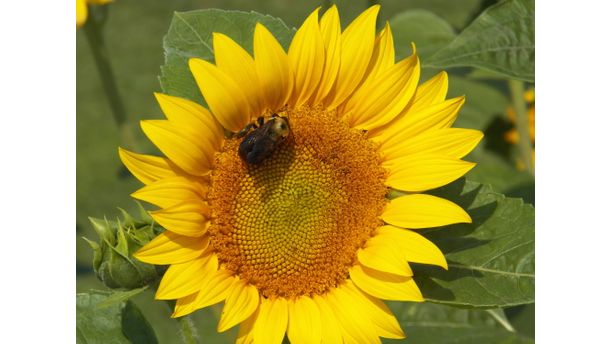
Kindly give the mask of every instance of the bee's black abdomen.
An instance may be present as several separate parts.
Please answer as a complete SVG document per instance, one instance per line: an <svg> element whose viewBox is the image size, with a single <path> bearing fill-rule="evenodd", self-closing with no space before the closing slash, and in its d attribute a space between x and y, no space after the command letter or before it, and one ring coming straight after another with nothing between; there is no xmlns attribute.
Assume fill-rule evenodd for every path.
<svg viewBox="0 0 612 344"><path fill-rule="evenodd" d="M253 131L242 141L239 147L239 155L243 161L244 161L248 164L256 165L260 163L264 160L271 155L274 149L274 142L270 139L266 137L257 137Z"/></svg>
<svg viewBox="0 0 612 344"><path fill-rule="evenodd" d="M275 146L273 141L267 138L259 138L259 139L249 144L249 142L243 142L240 146L241 150L239 152L241 157L245 162L249 164L256 165L260 163L271 155L272 155Z"/></svg>

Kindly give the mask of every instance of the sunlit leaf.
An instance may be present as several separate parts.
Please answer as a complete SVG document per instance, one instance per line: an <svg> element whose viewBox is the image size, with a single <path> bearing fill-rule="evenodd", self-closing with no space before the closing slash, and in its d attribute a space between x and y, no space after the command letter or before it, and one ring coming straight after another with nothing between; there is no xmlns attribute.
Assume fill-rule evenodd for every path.
<svg viewBox="0 0 612 344"><path fill-rule="evenodd" d="M393 340L383 340L387 343L405 343L418 344L441 343L465 344L480 343L534 343L533 339L522 336L506 329L485 310L472 310L462 309L429 303L413 303L389 302L390 307L397 318L407 338L401 341Z"/></svg>
<svg viewBox="0 0 612 344"><path fill-rule="evenodd" d="M111 306L128 300L134 296L139 294L143 291L149 287L144 285L144 287L123 291L113 291L104 301L97 304L96 307L101 308Z"/></svg>
<svg viewBox="0 0 612 344"><path fill-rule="evenodd" d="M505 0L488 8L464 30L448 45L424 61L423 67L446 68L450 67L467 66L480 68L502 74L512 78L533 82L534 78L535 52L535 0Z"/></svg>
<svg viewBox="0 0 612 344"><path fill-rule="evenodd" d="M535 259L534 240L535 212L533 206L524 203L519 199L508 198L492 191L491 187L462 179L430 193L451 200L466 209L472 218L473 224L461 224L425 230L422 233L436 244L444 253L448 262L449 270L445 271L435 267L414 265L413 269L416 279L426 300L459 307L478 308L495 308L532 303L535 299Z"/></svg>
<svg viewBox="0 0 612 344"><path fill-rule="evenodd" d="M212 47L212 32L218 32L227 35L252 54L254 26L258 22L266 26L286 49L293 35L293 31L286 26L280 19L254 12L231 11L215 9L208 9L185 12L175 12L168 32L164 39L165 63L161 68L160 82L164 93L189 99L204 104L204 100L188 67L188 58L195 57L204 59L214 63L214 57Z"/></svg>
<svg viewBox="0 0 612 344"><path fill-rule="evenodd" d="M77 343L147 343L156 344L157 340L154 331L135 304L129 301L125 302L114 303L106 307L98 307L97 305L108 300L110 293L100 292L92 292L90 293L79 293L76 297L76 333Z"/></svg>
<svg viewBox="0 0 612 344"><path fill-rule="evenodd" d="M397 60L412 54L411 43L413 42L416 44L419 57L423 59L428 57L447 44L455 38L455 33L451 26L441 18L431 12L423 10L409 10L396 15L390 19L390 24L394 38L394 42Z"/></svg>

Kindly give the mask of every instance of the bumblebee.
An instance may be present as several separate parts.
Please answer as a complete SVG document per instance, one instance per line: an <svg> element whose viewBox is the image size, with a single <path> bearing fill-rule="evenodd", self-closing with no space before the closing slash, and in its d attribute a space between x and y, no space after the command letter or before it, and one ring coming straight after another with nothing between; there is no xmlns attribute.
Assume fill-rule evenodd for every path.
<svg viewBox="0 0 612 344"><path fill-rule="evenodd" d="M272 154L274 150L286 140L290 133L289 121L287 117L282 117L275 113L268 121L264 121L264 117L258 117L257 124L253 123L248 125L236 135L239 137L245 136L239 147L238 151L239 155L244 162L251 165L258 165Z"/></svg>

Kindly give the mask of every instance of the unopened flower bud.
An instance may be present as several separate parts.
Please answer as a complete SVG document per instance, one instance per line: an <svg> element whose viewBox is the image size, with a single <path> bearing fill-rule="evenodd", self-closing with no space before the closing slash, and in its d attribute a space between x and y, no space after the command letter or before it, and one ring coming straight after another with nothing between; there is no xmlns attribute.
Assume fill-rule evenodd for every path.
<svg viewBox="0 0 612 344"><path fill-rule="evenodd" d="M93 267L98 278L109 288L121 288L132 289L141 287L155 281L159 276L155 266L141 262L131 255L154 238L158 230L153 221L143 209L141 213L144 217L138 221L121 208L123 220L109 221L105 219L89 218L99 237L99 243L84 238L94 250Z"/></svg>

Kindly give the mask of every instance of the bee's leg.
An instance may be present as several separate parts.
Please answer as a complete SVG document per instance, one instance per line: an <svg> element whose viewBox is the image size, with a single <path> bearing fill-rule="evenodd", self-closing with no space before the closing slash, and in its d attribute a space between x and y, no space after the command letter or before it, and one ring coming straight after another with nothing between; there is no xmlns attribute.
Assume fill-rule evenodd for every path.
<svg viewBox="0 0 612 344"><path fill-rule="evenodd" d="M257 120L258 125L261 126L264 124L264 118L263 116L259 116Z"/></svg>
<svg viewBox="0 0 612 344"><path fill-rule="evenodd" d="M251 129L256 127L254 123L250 123L237 133L236 136L238 138L244 137Z"/></svg>

